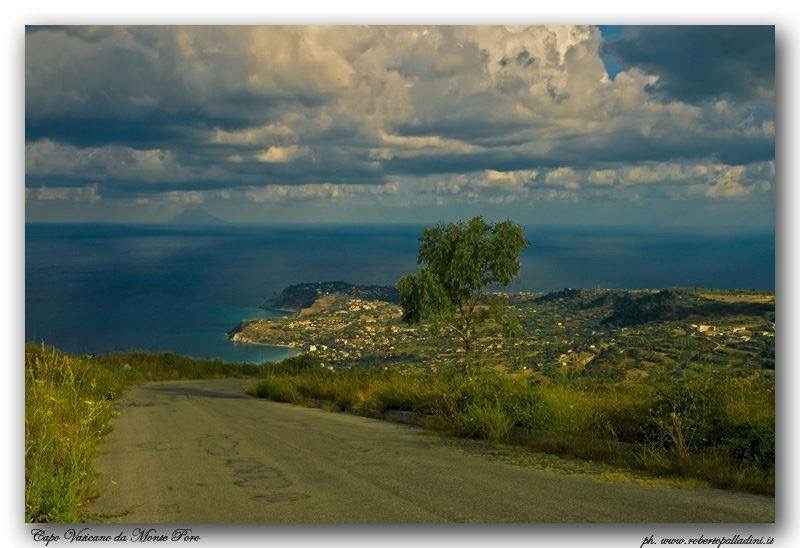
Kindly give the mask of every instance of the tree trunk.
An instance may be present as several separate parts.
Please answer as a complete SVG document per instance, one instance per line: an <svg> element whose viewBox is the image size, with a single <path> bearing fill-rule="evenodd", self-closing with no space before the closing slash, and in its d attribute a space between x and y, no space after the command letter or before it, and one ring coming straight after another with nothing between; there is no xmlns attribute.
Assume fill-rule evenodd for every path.
<svg viewBox="0 0 800 548"><path fill-rule="evenodd" d="M463 339L464 348L465 352L464 354L463 371L463 376L468 377L470 373L472 357L472 349L471 338L468 336Z"/></svg>

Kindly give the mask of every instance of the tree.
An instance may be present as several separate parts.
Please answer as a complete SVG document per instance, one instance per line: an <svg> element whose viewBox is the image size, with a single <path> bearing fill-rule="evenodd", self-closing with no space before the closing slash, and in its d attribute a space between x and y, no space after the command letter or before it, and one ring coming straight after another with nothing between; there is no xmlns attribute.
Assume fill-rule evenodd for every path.
<svg viewBox="0 0 800 548"><path fill-rule="evenodd" d="M520 271L519 255L528 244L521 227L509 220L491 225L479 216L467 221L438 225L422 230L418 260L422 268L419 272L403 276L398 285L404 321L410 324L431 321L434 327L444 327L457 336L465 352L465 371L468 370L475 338L480 328L491 319L500 320L508 307L498 298L489 296L486 291L490 286L506 287Z"/></svg>

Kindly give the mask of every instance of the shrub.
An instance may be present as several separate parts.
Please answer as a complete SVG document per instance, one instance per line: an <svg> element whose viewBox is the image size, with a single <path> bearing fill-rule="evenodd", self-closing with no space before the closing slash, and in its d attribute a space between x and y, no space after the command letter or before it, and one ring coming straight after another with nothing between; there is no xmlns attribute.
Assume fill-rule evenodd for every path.
<svg viewBox="0 0 800 548"><path fill-rule="evenodd" d="M367 407L381 411L390 410L397 410L410 411L420 408L419 403L421 399L421 394L417 391L418 387L412 386L410 382L401 382L398 378L396 382L381 379L371 383L366 393L364 403Z"/></svg>
<svg viewBox="0 0 800 548"><path fill-rule="evenodd" d="M468 404L461 415L461 433L469 437L485 439L495 443L508 441L514 422L498 402L481 401Z"/></svg>
<svg viewBox="0 0 800 548"><path fill-rule="evenodd" d="M539 433L525 440L542 450L630 465L657 473L679 473L708 480L716 486L770 493L774 488L774 381L767 373L757 372L745 378L699 366L689 373L654 375L645 383L622 381L614 383L591 377L549 379L545 383L520 373L508 373L485 369L467 378L445 364L437 373L407 369L374 370L360 369L330 371L316 367L292 372L280 365L270 369L267 377L274 380L274 398L292 402L293 388L301 397L327 400L343 406L360 405L381 411L392 409L431 414L437 419L429 423L462 436L499 442L509 441L515 425Z"/></svg>
<svg viewBox="0 0 800 548"><path fill-rule="evenodd" d="M315 371L319 369L322 363L321 359L316 355L308 353L304 353L284 359L276 366L281 370L292 372L307 371Z"/></svg>
<svg viewBox="0 0 800 548"><path fill-rule="evenodd" d="M300 401L300 396L294 385L285 378L277 377L272 377L262 381L257 385L255 391L258 398L266 398L280 402L292 403Z"/></svg>

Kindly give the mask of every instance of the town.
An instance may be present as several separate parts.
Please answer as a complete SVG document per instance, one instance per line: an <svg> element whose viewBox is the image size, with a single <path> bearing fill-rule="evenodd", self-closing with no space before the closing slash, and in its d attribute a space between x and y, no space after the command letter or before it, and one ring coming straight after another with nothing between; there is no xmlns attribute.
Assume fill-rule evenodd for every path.
<svg viewBox="0 0 800 548"><path fill-rule="evenodd" d="M547 294L524 292L507 295L509 310L520 322L522 330L515 335L492 329L476 343L475 359L489 367L524 372L532 376L569 375L632 381L645 378L656 368L661 369L721 366L737 370L772 370L774 366L774 298L771 294L684 289L658 291L584 290L567 290ZM386 301L355 298L342 294L322 294L308 307L289 317L248 320L242 322L230 335L235 342L287 346L318 356L324 366L332 369L366 367L421 367L435 370L438 365L456 360L464 350L446 333L435 335L428 325L410 326L402 322L400 306ZM652 318L641 317L651 309L656 311ZM654 310L652 304L655 300L661 301Z"/></svg>

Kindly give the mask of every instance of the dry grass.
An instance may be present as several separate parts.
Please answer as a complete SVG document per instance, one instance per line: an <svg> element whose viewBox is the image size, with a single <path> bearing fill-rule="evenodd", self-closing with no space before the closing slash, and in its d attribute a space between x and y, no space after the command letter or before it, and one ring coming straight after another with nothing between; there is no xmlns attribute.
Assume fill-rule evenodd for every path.
<svg viewBox="0 0 800 548"><path fill-rule="evenodd" d="M701 293L700 296L707 299L728 303L775 303L775 296L770 294L748 293L716 293Z"/></svg>
<svg viewBox="0 0 800 548"><path fill-rule="evenodd" d="M327 310L333 306L337 299L337 295L333 294L321 296L317 299L308 307L303 309L298 313L298 317L302 317L316 314Z"/></svg>

